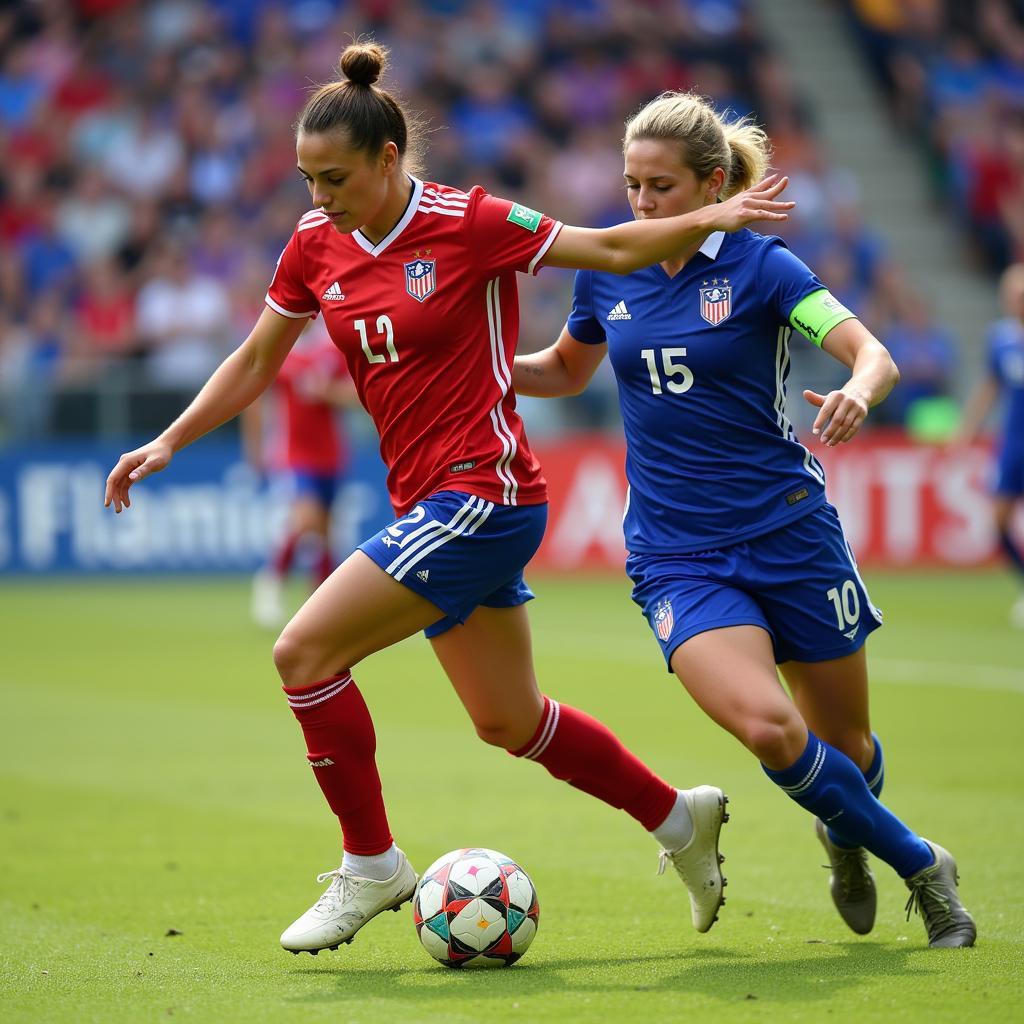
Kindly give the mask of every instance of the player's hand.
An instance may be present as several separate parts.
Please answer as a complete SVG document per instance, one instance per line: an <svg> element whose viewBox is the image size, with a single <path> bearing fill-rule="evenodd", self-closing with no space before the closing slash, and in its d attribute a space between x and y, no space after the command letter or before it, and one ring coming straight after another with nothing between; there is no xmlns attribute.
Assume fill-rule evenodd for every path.
<svg viewBox="0 0 1024 1024"><path fill-rule="evenodd" d="M831 446L848 441L856 434L868 414L869 403L858 391L839 389L824 395L808 390L803 391L804 398L819 410L812 427L813 434L820 436L820 440L827 446Z"/></svg>
<svg viewBox="0 0 1024 1024"><path fill-rule="evenodd" d="M131 505L129 494L130 487L147 476L165 468L171 460L173 453L170 445L155 441L122 455L106 480L104 499L104 508L113 505L115 512L119 513Z"/></svg>
<svg viewBox="0 0 1024 1024"><path fill-rule="evenodd" d="M795 207L795 202L776 200L789 183L788 177L771 174L752 187L711 208L715 217L715 229L730 232L738 230L752 222L761 220L784 221L788 219L788 211Z"/></svg>

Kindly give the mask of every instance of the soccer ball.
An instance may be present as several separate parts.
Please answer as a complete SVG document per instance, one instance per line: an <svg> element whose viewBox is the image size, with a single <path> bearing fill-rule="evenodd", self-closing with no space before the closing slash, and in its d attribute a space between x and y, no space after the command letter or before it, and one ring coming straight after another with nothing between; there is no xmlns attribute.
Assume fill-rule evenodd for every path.
<svg viewBox="0 0 1024 1024"><path fill-rule="evenodd" d="M456 968L470 962L511 965L523 956L536 934L539 918L539 907L535 888L527 873L506 855L484 848L466 848L453 851L436 860L423 874L416 888L413 903L414 922L419 939L429 954L445 965Z"/></svg>

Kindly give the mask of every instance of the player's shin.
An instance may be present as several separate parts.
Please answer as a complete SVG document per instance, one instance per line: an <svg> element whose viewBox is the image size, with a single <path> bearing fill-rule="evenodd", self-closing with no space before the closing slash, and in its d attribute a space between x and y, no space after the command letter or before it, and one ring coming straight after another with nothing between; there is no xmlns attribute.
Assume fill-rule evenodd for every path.
<svg viewBox="0 0 1024 1024"><path fill-rule="evenodd" d="M624 746L610 730L598 721L578 710L545 697L541 721L534 735L526 745L508 753L539 762L554 776L616 808L623 809L650 831L661 825L676 805L677 791L654 773Z"/></svg>
<svg viewBox="0 0 1024 1024"><path fill-rule="evenodd" d="M834 833L842 845L850 848L862 846L893 867L901 877L909 877L933 862L933 855L926 842L913 833L876 799L869 789L866 777L847 756L809 732L807 746L798 760L788 768L776 771L763 767L765 772L790 798L821 819Z"/></svg>
<svg viewBox="0 0 1024 1024"><path fill-rule="evenodd" d="M349 672L345 672L304 687L283 686L289 705L300 724L306 741L308 761L329 805L340 820L346 853L367 856L381 854L391 849L392 840L381 791L381 784L375 760L376 741L372 720L365 703Z"/></svg>

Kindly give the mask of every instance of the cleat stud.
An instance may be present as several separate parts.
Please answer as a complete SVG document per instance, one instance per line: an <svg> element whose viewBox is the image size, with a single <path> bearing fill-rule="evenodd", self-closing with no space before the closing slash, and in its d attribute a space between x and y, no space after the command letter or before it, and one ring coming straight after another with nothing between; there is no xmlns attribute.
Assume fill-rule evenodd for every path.
<svg viewBox="0 0 1024 1024"><path fill-rule="evenodd" d="M333 945L328 947L327 948L333 951L337 951L339 947L337 943Z"/></svg>
<svg viewBox="0 0 1024 1024"><path fill-rule="evenodd" d="M718 863L721 864L725 862L725 856L719 853L718 856Z"/></svg>
<svg viewBox="0 0 1024 1024"><path fill-rule="evenodd" d="M310 954L313 956L317 956L319 952L319 949L312 949L314 950L309 950Z"/></svg>
<svg viewBox="0 0 1024 1024"><path fill-rule="evenodd" d="M728 813L724 813L722 820L724 824L730 820L730 816Z"/></svg>
<svg viewBox="0 0 1024 1024"><path fill-rule="evenodd" d="M728 880L724 875L722 878L722 886L723 888L727 886L728 884Z"/></svg>
<svg viewBox="0 0 1024 1024"><path fill-rule="evenodd" d="M298 955L300 951L296 949L290 949L292 950L287 950L294 955Z"/></svg>

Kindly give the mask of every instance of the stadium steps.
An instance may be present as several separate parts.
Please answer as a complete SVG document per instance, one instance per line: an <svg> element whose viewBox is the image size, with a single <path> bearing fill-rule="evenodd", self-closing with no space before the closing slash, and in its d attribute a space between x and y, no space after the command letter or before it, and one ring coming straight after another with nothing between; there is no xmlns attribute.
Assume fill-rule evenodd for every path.
<svg viewBox="0 0 1024 1024"><path fill-rule="evenodd" d="M986 324L998 313L995 280L970 265L962 231L930 198L923 162L914 143L898 135L884 107L884 100L860 54L858 44L839 4L814 0L760 0L756 13L765 33L784 60L801 96L813 105L817 133L831 162L851 170L860 185L864 221L884 239L892 254L959 342L961 358L959 393L966 389L982 363L983 347L980 342Z"/></svg>

